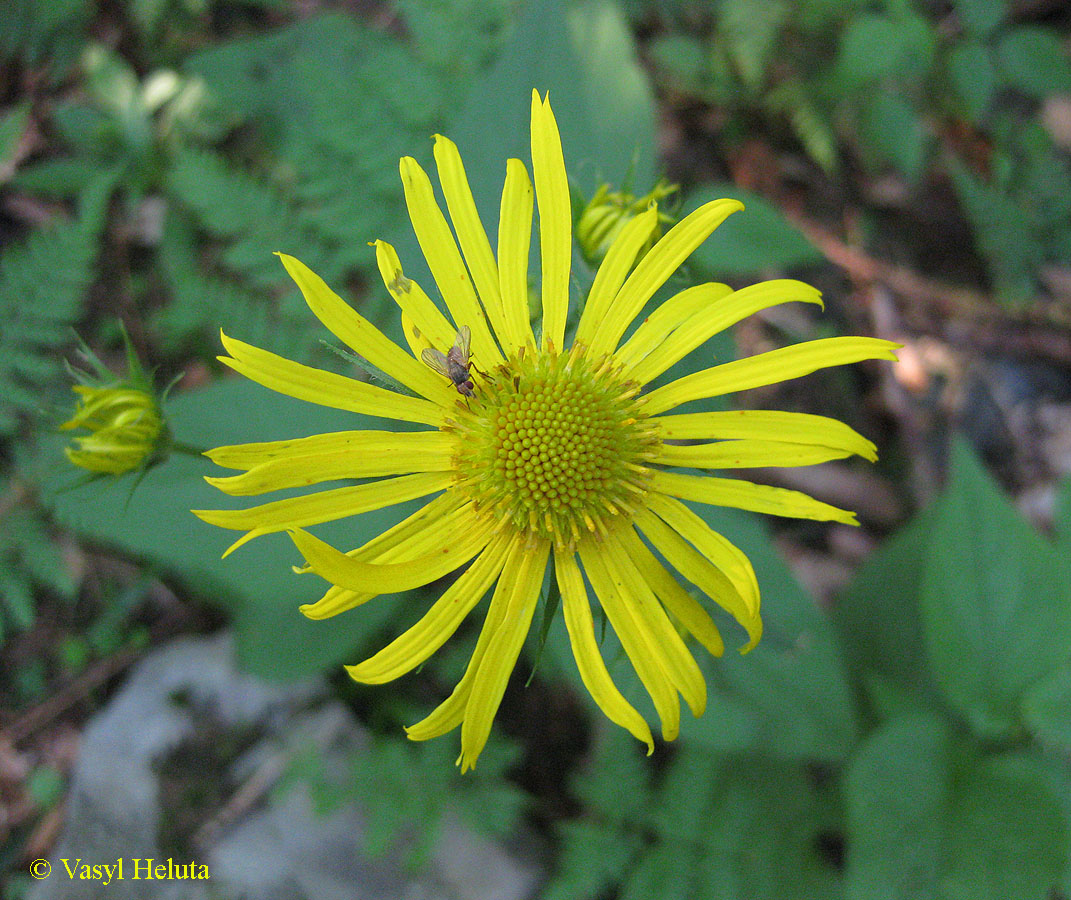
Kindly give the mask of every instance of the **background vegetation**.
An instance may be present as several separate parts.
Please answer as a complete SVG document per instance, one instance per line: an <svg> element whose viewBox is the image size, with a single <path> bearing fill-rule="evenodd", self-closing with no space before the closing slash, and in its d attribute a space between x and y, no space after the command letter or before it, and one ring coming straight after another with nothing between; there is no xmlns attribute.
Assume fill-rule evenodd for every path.
<svg viewBox="0 0 1071 900"><path fill-rule="evenodd" d="M25 778L1 774L3 865L18 873L62 800L68 764L50 754L49 729L82 724L139 654L176 634L233 626L244 666L275 679L326 673L378 737L355 767L351 796L366 804L384 846L414 815L435 824L449 801L501 835L527 823L549 850L545 900L1043 899L1071 897L1071 128L1071 81L1065 5L1041 2L884 0L409 0L339 3L274 0L15 0L0 5L0 675L7 754L24 762ZM217 331L342 371L272 251L294 252L389 333L399 334L367 241L387 238L420 280L395 166L403 153L429 163L432 132L457 140L487 221L494 222L505 156L526 156L529 89L552 91L578 203L604 182L645 192L662 172L681 184L680 213L717 194L741 197L749 206L703 246L688 276L745 282L788 271L824 288L826 315L777 312L737 329L739 353L832 333L871 333L905 342L901 365L817 375L740 401L838 415L878 442L880 468L826 465L812 483L772 471L759 476L861 510L862 532L696 509L751 554L763 591L767 637L751 655L704 662L712 692L709 711L650 759L593 711L578 683L560 622L520 667L477 778L461 779L450 766L453 739L408 746L400 732L457 674L473 633L394 688L357 689L336 678L340 662L357 660L418 615L431 592L382 599L329 624L308 622L295 609L315 587L289 575L286 539L262 538L220 562L228 538L187 513L222 500L202 482L208 463L176 456L143 477L75 486L53 431L71 404L62 362L75 348L74 332L118 365L121 318L161 387L181 375L167 410L178 439L201 447L360 426L222 374ZM336 527L355 546L394 518L376 512ZM292 773L315 784L314 764Z"/></svg>

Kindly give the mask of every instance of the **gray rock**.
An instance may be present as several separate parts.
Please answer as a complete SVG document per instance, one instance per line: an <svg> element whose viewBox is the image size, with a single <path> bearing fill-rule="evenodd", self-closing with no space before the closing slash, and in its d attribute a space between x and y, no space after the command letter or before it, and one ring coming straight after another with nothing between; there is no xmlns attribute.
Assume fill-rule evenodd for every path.
<svg viewBox="0 0 1071 900"><path fill-rule="evenodd" d="M372 857L365 851L366 819L356 804L346 803L327 815L314 810L307 788L300 783L278 792L269 789L294 756L313 747L327 777L343 785L353 758L367 747L367 734L344 706L328 699L322 683L271 684L236 670L229 637L183 638L152 653L137 665L120 691L86 728L69 795L67 823L51 861L52 876L33 885L27 900L371 900L521 900L532 896L540 874L535 866L515 859L496 843L479 836L447 813L426 866L415 875L392 855ZM196 822L196 835L179 835L198 849L190 876L208 873L208 880L144 878L150 861L166 865L170 854L160 846L161 823L183 810L162 810L163 796L159 761L170 754L189 770L177 774L195 785L203 781L205 795L226 797L229 816L213 819L213 807L179 819ZM249 736L246 747L224 767L230 783L257 785L247 803L236 802L230 788L211 783L221 775L210 766L195 770L197 755L174 752L189 742L213 742L212 732L205 733L206 715L217 730L232 727ZM111 883L79 877L78 865L114 865L123 860L122 881L114 868ZM188 862L187 856L174 859L173 866Z"/></svg>

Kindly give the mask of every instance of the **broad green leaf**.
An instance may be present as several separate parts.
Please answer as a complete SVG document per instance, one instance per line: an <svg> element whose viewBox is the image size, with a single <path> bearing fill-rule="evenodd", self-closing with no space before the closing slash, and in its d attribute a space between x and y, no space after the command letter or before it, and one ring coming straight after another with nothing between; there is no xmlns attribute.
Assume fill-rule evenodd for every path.
<svg viewBox="0 0 1071 900"><path fill-rule="evenodd" d="M919 612L923 559L930 541L934 520L933 509L922 512L882 544L867 560L832 608L831 617L838 632L845 659L854 677L867 686L871 701L879 711L889 715L888 703L901 708L906 704L913 704L915 708L936 706L940 700L927 660Z"/></svg>
<svg viewBox="0 0 1071 900"><path fill-rule="evenodd" d="M1009 900L1044 900L1057 884L1065 866L1066 822L1047 774L1049 763L1026 755L980 756L969 748L956 746L946 723L925 715L893 719L867 739L849 766L846 784L848 821L847 900Z"/></svg>
<svg viewBox="0 0 1071 900"><path fill-rule="evenodd" d="M954 0L953 5L959 18L967 32L980 37L984 37L989 34L999 26L1007 14L1007 5L1005 0Z"/></svg>
<svg viewBox="0 0 1071 900"><path fill-rule="evenodd" d="M847 90L857 90L872 82L887 78L898 81L915 82L925 75L930 67L935 46L931 27L926 20L913 15L895 18L873 13L864 13L852 17L841 36L836 58L833 64L836 77Z"/></svg>
<svg viewBox="0 0 1071 900"><path fill-rule="evenodd" d="M1055 519L1054 524L1057 542L1062 549L1066 558L1071 558L1071 476L1064 478L1057 488Z"/></svg>
<svg viewBox="0 0 1071 900"><path fill-rule="evenodd" d="M59 475L46 486L46 498L58 520L84 537L118 549L177 577L196 595L227 610L234 619L239 653L244 665L258 674L280 679L307 676L342 661L353 662L396 605L384 596L330 621L309 621L297 610L300 604L316 601L327 585L314 575L296 576L289 567L302 561L284 534L255 539L224 560L220 555L241 533L213 527L192 516L191 509L253 505L262 498L229 498L205 483L202 476L224 474L206 459L174 455L165 463L150 470L136 486L134 476L103 480L79 487L70 487L78 478L65 463L56 465ZM178 395L165 407L177 440L199 447L277 439L362 427L378 421L287 399L242 379L228 378L209 388ZM346 550L359 545L417 507L408 503L403 514L399 507L352 517L323 530Z"/></svg>
<svg viewBox="0 0 1071 900"><path fill-rule="evenodd" d="M1048 900L1066 865L1067 826L1058 803L1043 782L1037 759L1009 755L983 759L958 769L948 827L950 862L940 880L940 900Z"/></svg>
<svg viewBox="0 0 1071 900"><path fill-rule="evenodd" d="M929 657L942 692L981 735L1009 734L1016 726L1019 703L1026 689L1068 657L1071 640L1071 589L1066 578L1066 568L1054 547L1029 527L996 487L962 438L952 444L950 481L937 506L931 538L923 564L921 613Z"/></svg>
<svg viewBox="0 0 1071 900"><path fill-rule="evenodd" d="M922 715L896 719L870 735L851 760L846 777L847 835L846 900L906 900L933 896L942 862L944 839L944 820L948 803L950 739L946 726L937 719Z"/></svg>
<svg viewBox="0 0 1071 900"><path fill-rule="evenodd" d="M917 181L923 172L929 135L915 107L900 95L883 91L877 93L864 105L861 120L861 134L865 150L874 154L880 161L892 164L901 175L913 182Z"/></svg>
<svg viewBox="0 0 1071 900"><path fill-rule="evenodd" d="M1034 736L1044 745L1052 745L1065 752L1071 752L1071 662L1065 662L1030 688L1023 700L1023 716L1025 723Z"/></svg>
<svg viewBox="0 0 1071 900"><path fill-rule="evenodd" d="M702 41L695 35L679 32L671 32L654 37L647 47L647 53L658 73L678 90L697 91L701 89L707 68L707 51Z"/></svg>
<svg viewBox="0 0 1071 900"><path fill-rule="evenodd" d="M693 254L690 261L706 274L715 277L753 276L764 271L792 269L819 263L824 259L820 253L776 207L758 195L726 183L703 184L688 196L683 208L690 211L713 199L733 198L745 203L745 209L729 217Z"/></svg>
<svg viewBox="0 0 1071 900"><path fill-rule="evenodd" d="M549 93L562 138L566 165L571 178L588 197L602 181L620 188L631 177L634 186L644 191L655 179L654 103L650 86L637 61L633 39L617 4L608 0L527 0L510 41L503 48L497 61L469 94L448 132L456 140L486 226L491 230L498 217L498 206L507 156L530 160L530 109L532 89Z"/></svg>
<svg viewBox="0 0 1071 900"><path fill-rule="evenodd" d="M1056 32L1041 27L1023 26L1011 30L1005 33L996 47L997 63L1006 81L1012 86L1033 97L1040 98L1056 93L1065 93L1071 91L1071 64Z"/></svg>
<svg viewBox="0 0 1071 900"><path fill-rule="evenodd" d="M961 42L950 48L947 58L948 73L955 93L962 102L971 121L975 123L980 123L989 108L997 88L997 72L989 49L980 42Z"/></svg>

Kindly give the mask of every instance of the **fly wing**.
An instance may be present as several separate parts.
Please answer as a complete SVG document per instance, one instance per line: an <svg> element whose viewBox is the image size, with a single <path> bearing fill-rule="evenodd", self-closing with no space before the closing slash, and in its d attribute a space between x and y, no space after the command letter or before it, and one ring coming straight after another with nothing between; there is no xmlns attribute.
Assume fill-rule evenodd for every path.
<svg viewBox="0 0 1071 900"><path fill-rule="evenodd" d="M454 345L451 349L458 351L459 361L463 366L467 366L470 355L471 328L467 325L462 325L458 330Z"/></svg>
<svg viewBox="0 0 1071 900"><path fill-rule="evenodd" d="M436 349L428 347L422 350L421 357L423 362L435 371L447 378L451 378L446 355Z"/></svg>

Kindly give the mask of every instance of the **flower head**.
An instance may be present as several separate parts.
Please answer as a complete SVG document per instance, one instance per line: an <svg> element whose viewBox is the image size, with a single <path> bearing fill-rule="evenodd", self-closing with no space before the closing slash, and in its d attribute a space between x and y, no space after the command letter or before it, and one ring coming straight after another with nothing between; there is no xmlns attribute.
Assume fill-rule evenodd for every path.
<svg viewBox="0 0 1071 900"><path fill-rule="evenodd" d="M875 459L874 445L846 426L825 417L784 412L673 413L682 404L804 375L823 367L874 358L893 359L894 343L868 338L828 338L706 368L646 392L645 386L718 332L762 308L790 301L820 303L818 291L795 280L771 281L736 291L716 283L687 288L664 302L623 340L632 322L660 287L727 216L743 207L736 200L714 200L684 218L640 256L660 222L655 203L628 219L606 251L568 344L572 236L569 193L559 134L550 104L533 92L531 138L534 187L521 160L508 160L495 254L478 215L458 151L449 139L436 135L434 156L451 223L436 203L430 179L412 158L403 158L400 167L410 219L450 318L407 276L389 243L374 243L383 283L400 308L409 353L382 335L296 258L279 255L313 311L337 337L410 391L410 395L307 367L224 336L225 364L269 388L323 405L428 426L418 431L345 431L285 441L224 447L208 452L214 462L242 473L209 481L229 494L247 495L338 479L376 479L240 510L197 511L201 519L246 533L233 548L258 535L287 530L312 571L332 584L320 600L301 609L310 618L334 616L382 594L415 588L468 566L417 623L368 660L346 668L355 680L385 683L417 667L443 644L492 586L491 602L467 670L451 695L425 719L407 729L411 739L429 739L461 726L461 769L474 766L527 635L551 555L569 637L582 680L606 715L652 748L650 726L614 685L600 652L593 623L591 600L598 602L655 705L667 741L679 733L679 694L697 716L705 709L706 684L681 631L717 656L724 648L708 600L727 611L746 631L745 651L761 637L758 585L748 559L681 500L812 519L854 522L853 514L792 491L704 474L710 469L811 464L856 454ZM420 510L358 548L342 553L306 531L307 527L422 497L432 497ZM528 320L528 264L534 204L538 204L542 326L538 339Z"/></svg>
<svg viewBox="0 0 1071 900"><path fill-rule="evenodd" d="M83 356L94 370L93 374L75 372L82 382L71 387L79 397L72 417L59 426L59 430L86 429L90 434L73 437L77 447L65 447L65 453L73 464L92 473L118 475L148 466L157 458L166 438L166 429L148 377L141 366L123 330L127 353L128 373L123 379L115 379L88 348L83 348Z"/></svg>

